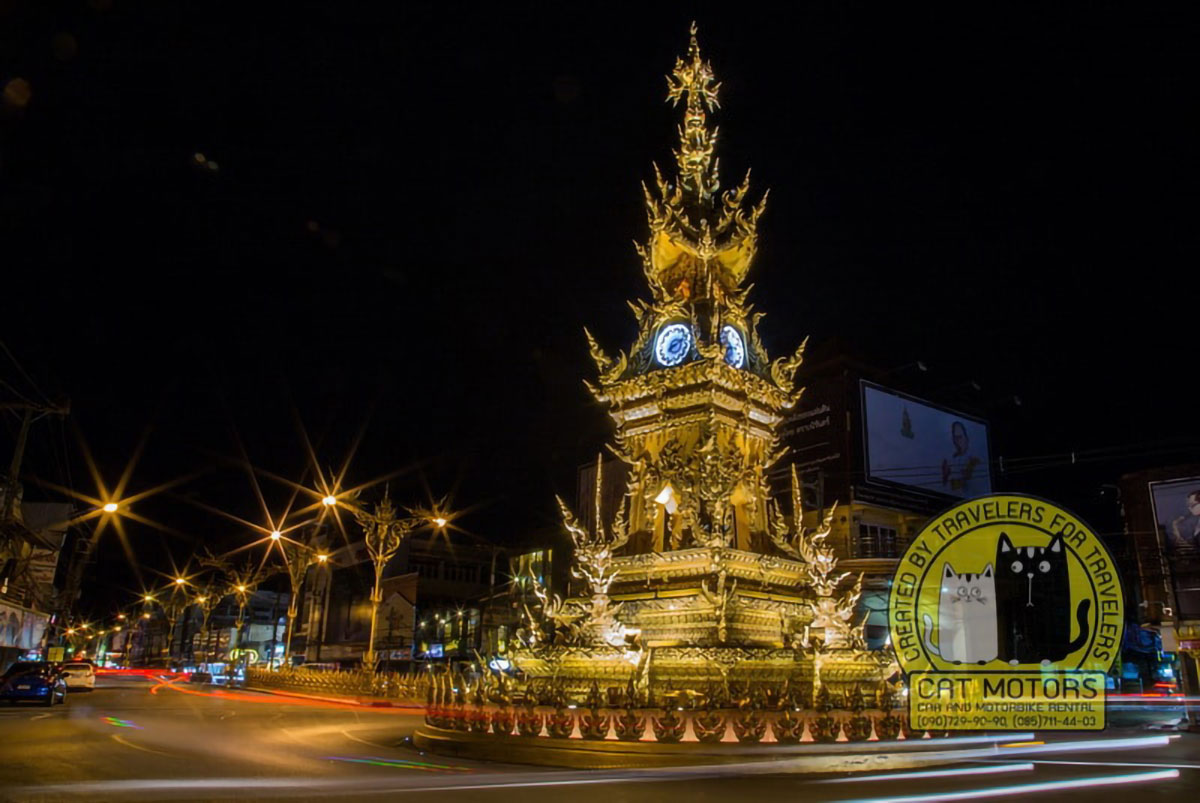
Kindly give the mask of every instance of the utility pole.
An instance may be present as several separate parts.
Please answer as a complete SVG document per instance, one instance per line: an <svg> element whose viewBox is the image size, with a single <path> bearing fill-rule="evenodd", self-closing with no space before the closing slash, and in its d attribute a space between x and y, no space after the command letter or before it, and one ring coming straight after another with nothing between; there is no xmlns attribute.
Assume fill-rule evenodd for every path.
<svg viewBox="0 0 1200 803"><path fill-rule="evenodd" d="M6 479L7 484L1 521L9 521L15 509L16 492L19 487L18 477L22 466L24 453L27 442L29 430L34 420L34 416L55 415L65 416L70 414L70 405L69 400L59 405L37 405L20 402L8 402L0 403L0 409L14 409L23 411L22 421Z"/></svg>
<svg viewBox="0 0 1200 803"><path fill-rule="evenodd" d="M19 477L30 428L36 417L47 415L68 415L70 410L69 400L59 405L39 405L22 402L0 402L0 409L22 410L22 421L5 481L3 505L0 515L0 589L7 591L9 582L21 561L28 557L29 551L20 543L21 537L14 526L18 509L15 505L20 488Z"/></svg>

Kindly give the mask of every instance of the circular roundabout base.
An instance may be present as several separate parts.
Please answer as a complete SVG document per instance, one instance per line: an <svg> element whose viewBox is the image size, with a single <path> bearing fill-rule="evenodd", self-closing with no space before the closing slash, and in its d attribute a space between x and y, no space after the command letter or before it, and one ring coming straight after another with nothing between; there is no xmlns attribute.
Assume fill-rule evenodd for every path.
<svg viewBox="0 0 1200 803"><path fill-rule="evenodd" d="M828 774L914 768L995 756L997 742L1011 738L1001 735L955 739L915 739L903 741L781 744L777 743L744 744L735 742L703 743L698 742L664 743L648 740L637 741L568 739L537 736L478 734L423 725L413 733L413 743L419 749L445 756L510 763L585 769L599 769L686 766L743 763L762 763L762 770L777 773Z"/></svg>

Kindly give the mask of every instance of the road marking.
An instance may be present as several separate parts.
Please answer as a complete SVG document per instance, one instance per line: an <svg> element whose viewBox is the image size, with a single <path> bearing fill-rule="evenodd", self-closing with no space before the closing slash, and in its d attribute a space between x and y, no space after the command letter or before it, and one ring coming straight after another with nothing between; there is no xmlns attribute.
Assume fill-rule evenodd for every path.
<svg viewBox="0 0 1200 803"><path fill-rule="evenodd" d="M127 747L149 753L173 757L175 757L174 754L145 747L127 741L118 734L112 734L111 738L115 741Z"/></svg>
<svg viewBox="0 0 1200 803"><path fill-rule="evenodd" d="M347 730L343 729L340 732L347 738L365 745L381 749L392 749L395 745L389 745L381 744L362 739L351 734Z"/></svg>
<svg viewBox="0 0 1200 803"><path fill-rule="evenodd" d="M49 712L37 715L30 718L30 721L34 721L46 718L52 716L53 714Z"/></svg>

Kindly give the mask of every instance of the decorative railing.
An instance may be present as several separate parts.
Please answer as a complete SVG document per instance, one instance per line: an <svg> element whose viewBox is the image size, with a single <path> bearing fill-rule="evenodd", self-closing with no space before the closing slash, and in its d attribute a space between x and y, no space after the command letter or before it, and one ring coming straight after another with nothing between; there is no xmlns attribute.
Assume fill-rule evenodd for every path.
<svg viewBox="0 0 1200 803"><path fill-rule="evenodd" d="M543 737L563 739L716 743L721 742L794 744L804 742L826 743L904 740L954 735L947 731L914 731L905 709L892 708L886 696L880 709L864 707L862 694L838 696L821 692L815 706L761 705L762 698L739 707L638 704L617 689L609 690L607 706L599 699L580 705L534 695L511 702L488 700L479 686L472 690L466 679L443 672L376 673L360 670L331 671L289 667L273 670L249 667L246 676L247 686L332 696L411 702L425 705L425 723L439 729L477 735Z"/></svg>
<svg viewBox="0 0 1200 803"><path fill-rule="evenodd" d="M722 742L795 744L803 742L822 743L906 740L954 735L947 731L914 731L910 726L906 711L873 709L859 711L839 710L820 711L813 709L767 711L754 709L596 708L511 704L431 703L426 710L426 724L439 729L480 735L542 737L563 739L714 743Z"/></svg>
<svg viewBox="0 0 1200 803"><path fill-rule="evenodd" d="M302 667L284 667L274 670L250 666L246 673L246 686L301 692L316 695L359 698L366 697L397 701L424 702L429 694L431 681L428 673L413 672L409 673L375 672L360 670L320 670L308 669Z"/></svg>

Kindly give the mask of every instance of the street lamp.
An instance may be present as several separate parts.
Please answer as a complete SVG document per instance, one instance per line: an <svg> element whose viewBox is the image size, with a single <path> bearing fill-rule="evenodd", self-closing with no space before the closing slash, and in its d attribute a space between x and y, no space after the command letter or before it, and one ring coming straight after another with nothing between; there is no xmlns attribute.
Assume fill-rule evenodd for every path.
<svg viewBox="0 0 1200 803"><path fill-rule="evenodd" d="M284 666L289 661L295 619L299 611L299 598L307 573L308 567L314 563L324 563L327 558L323 553L318 554L315 548L307 544L288 540L280 543L280 549L288 572L291 591L287 613L288 622L285 637ZM272 533L272 539L277 540L276 533ZM271 658L272 667L274 663L274 654Z"/></svg>
<svg viewBox="0 0 1200 803"><path fill-rule="evenodd" d="M373 513L363 509L355 509L354 514L364 532L364 539L374 566L374 586L370 597L371 605L371 621L368 645L363 657L363 667L373 670L376 662L375 642L379 606L382 601L382 574L387 564L396 553L407 536L423 523L423 519L413 517L400 519L396 515L396 511L386 490L383 499L376 505Z"/></svg>
<svg viewBox="0 0 1200 803"><path fill-rule="evenodd" d="M337 503L337 499L334 495L330 494L322 498L322 503L327 507L334 507Z"/></svg>
<svg viewBox="0 0 1200 803"><path fill-rule="evenodd" d="M102 506L103 511L107 513L115 513L118 509L118 504L115 502L108 502Z"/></svg>
<svg viewBox="0 0 1200 803"><path fill-rule="evenodd" d="M257 570L247 564L238 569L225 568L225 572L229 576L231 583L229 592L236 597L238 604L238 615L236 623L237 645L232 645L241 648L244 634L245 610L251 597L254 593L260 578Z"/></svg>
<svg viewBox="0 0 1200 803"><path fill-rule="evenodd" d="M206 663L211 661L210 651L211 631L209 627L211 615L223 599L223 595L219 593L211 585L207 585L193 601L201 610L202 616L201 631L204 635L204 656Z"/></svg>

